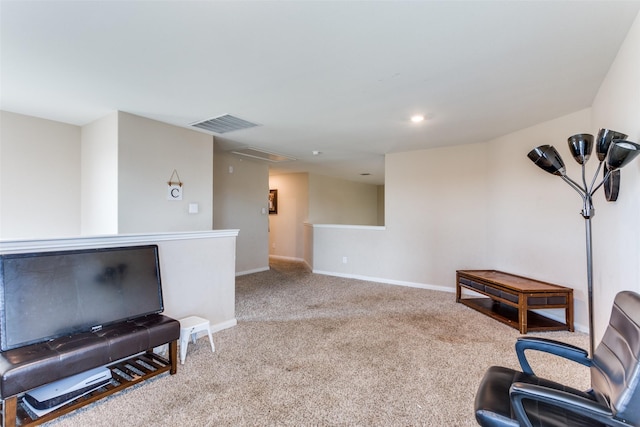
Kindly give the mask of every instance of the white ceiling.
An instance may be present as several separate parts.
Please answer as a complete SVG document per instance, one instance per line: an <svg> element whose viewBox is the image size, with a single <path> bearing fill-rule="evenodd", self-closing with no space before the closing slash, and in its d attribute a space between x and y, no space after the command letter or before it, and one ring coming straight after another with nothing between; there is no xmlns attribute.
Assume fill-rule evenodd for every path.
<svg viewBox="0 0 640 427"><path fill-rule="evenodd" d="M262 126L215 136L224 149L249 146L292 156L300 160L276 165L279 171L306 171L371 183L384 183L384 157L387 153L485 141L589 106L639 9L640 1L319 1L103 1L1 1L1 109L82 126L117 109L187 128L191 123L228 113ZM428 119L419 125L409 122L410 115L423 113Z"/></svg>

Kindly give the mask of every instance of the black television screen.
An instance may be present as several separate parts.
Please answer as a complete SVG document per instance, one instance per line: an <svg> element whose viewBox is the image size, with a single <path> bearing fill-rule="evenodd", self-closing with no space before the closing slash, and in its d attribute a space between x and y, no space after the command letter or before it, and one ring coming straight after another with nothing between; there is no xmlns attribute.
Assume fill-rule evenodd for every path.
<svg viewBox="0 0 640 427"><path fill-rule="evenodd" d="M0 255L0 347L2 351L79 332L95 330L105 325L163 311L163 305L158 250L156 245L143 246Z"/></svg>

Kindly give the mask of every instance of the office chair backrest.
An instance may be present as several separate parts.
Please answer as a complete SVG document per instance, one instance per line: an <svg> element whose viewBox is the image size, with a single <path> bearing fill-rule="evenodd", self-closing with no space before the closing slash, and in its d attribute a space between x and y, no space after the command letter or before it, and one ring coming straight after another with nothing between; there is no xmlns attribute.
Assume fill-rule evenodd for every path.
<svg viewBox="0 0 640 427"><path fill-rule="evenodd" d="M629 291L622 291L615 298L609 323L601 342L594 351L591 373L592 388L596 397L601 403L608 404L612 409L616 417L623 419L634 425L640 424L640 295Z"/></svg>

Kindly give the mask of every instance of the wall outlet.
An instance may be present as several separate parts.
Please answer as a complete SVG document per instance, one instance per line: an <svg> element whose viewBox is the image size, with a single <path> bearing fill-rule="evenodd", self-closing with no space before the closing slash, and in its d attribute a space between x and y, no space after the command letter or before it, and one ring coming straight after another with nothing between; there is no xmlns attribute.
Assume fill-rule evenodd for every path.
<svg viewBox="0 0 640 427"><path fill-rule="evenodd" d="M276 244L274 241L272 244L272 248L275 249L276 248Z"/></svg>
<svg viewBox="0 0 640 427"><path fill-rule="evenodd" d="M348 260L346 256L343 256L342 258L342 262L343 264L347 264Z"/></svg>

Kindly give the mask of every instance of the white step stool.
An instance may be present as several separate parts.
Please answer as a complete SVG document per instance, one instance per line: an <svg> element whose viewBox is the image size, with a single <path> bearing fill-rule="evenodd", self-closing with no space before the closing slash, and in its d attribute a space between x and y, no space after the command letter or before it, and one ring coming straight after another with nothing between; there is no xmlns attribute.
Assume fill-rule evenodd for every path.
<svg viewBox="0 0 640 427"><path fill-rule="evenodd" d="M207 332L211 346L212 352L215 352L215 347L210 328L210 321L200 317L194 316L190 316L179 320L181 326L180 333L180 361L183 365L186 357L188 343L190 336L194 344L196 341L196 334L201 331L207 331Z"/></svg>

